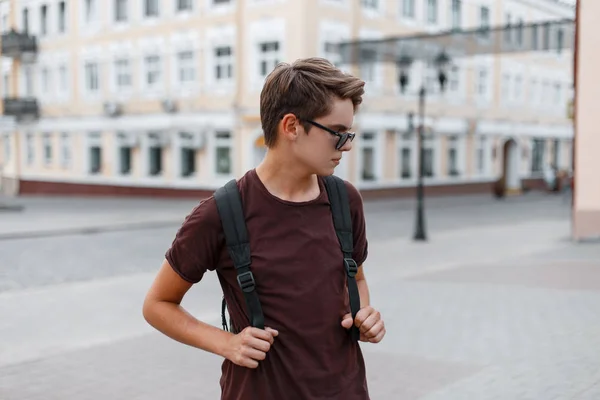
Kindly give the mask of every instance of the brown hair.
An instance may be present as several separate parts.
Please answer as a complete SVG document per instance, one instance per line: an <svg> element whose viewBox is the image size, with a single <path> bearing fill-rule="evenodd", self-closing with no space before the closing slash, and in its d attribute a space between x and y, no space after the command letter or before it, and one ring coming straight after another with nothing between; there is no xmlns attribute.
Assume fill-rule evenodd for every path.
<svg viewBox="0 0 600 400"><path fill-rule="evenodd" d="M355 113L362 100L365 82L349 74L344 73L327 60L322 58L306 58L297 60L293 64L279 63L267 77L260 96L260 114L262 127L267 147L272 147L276 144L278 123L285 114L292 113L302 119L314 119L328 114L331 110L331 98L351 99L354 106ZM303 121L303 125L308 133L310 126Z"/></svg>

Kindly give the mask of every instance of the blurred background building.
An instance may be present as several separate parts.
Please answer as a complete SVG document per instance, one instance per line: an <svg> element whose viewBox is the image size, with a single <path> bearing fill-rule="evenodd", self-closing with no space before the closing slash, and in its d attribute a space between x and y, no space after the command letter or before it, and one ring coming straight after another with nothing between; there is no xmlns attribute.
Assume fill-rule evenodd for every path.
<svg viewBox="0 0 600 400"><path fill-rule="evenodd" d="M319 55L340 64L330 44L353 39L380 39L384 37L460 29L506 26L505 41L523 41L523 24L574 18L574 8L555 0L35 0L0 0L0 27L2 31L2 63L0 89L4 98L0 126L1 191L7 194L58 193L164 195L198 195L198 191L210 191L258 164L266 152L259 120L259 95L265 77L278 62ZM367 82L364 105L355 120L355 150L346 155L336 172L366 192L377 194L409 192L416 185L417 139L409 131L409 114L417 111L418 89L423 81L428 89L425 153L425 183L431 191L450 193L488 191L509 164L507 181L512 191L539 184L548 168L571 170L573 129L568 110L573 98L573 53L561 47L549 52L550 42L562 41L539 26L539 51L454 59L446 90L442 93L436 84L435 67L414 63L408 90L401 94L396 65L374 63L341 67L355 73Z"/></svg>

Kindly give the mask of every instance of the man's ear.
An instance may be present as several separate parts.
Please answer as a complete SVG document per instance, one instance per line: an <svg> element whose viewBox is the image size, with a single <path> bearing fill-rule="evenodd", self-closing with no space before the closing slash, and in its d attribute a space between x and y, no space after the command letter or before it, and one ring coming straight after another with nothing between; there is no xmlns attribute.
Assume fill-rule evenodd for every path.
<svg viewBox="0 0 600 400"><path fill-rule="evenodd" d="M295 141L299 134L299 129L301 125L299 123L299 119L293 114L290 113L283 116L281 123L281 128L282 134L285 138L287 140L291 141Z"/></svg>

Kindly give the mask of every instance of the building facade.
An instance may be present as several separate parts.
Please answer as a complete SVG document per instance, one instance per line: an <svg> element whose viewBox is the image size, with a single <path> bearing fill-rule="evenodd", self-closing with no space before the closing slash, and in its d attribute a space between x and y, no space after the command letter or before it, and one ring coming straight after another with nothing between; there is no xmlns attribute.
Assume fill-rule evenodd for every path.
<svg viewBox="0 0 600 400"><path fill-rule="evenodd" d="M265 78L278 62L319 55L339 64L338 56L328 44L354 39L374 39L425 32L493 26L511 26L504 40L522 41L522 23L574 18L574 9L553 0L27 0L0 0L0 26L3 32L0 88L4 98L0 134L1 191L16 194L47 193L174 195L198 196L198 191L212 192L216 187L256 166L266 153L259 118L259 95ZM509 186L517 191L524 182L536 182L551 163L564 170L571 167L573 129L566 110L572 98L572 51L543 51L546 41L556 39L540 35L540 52L453 60L447 88L442 94L436 83L432 67L414 64L407 92L401 93L395 64L339 65L367 81L364 104L355 119L355 149L345 156L336 173L357 185L365 193L381 194L411 191L417 180L417 139L408 129L410 112L417 113L417 92L422 83L428 88L425 151L425 183L431 192L489 191L492 182L505 175Z"/></svg>

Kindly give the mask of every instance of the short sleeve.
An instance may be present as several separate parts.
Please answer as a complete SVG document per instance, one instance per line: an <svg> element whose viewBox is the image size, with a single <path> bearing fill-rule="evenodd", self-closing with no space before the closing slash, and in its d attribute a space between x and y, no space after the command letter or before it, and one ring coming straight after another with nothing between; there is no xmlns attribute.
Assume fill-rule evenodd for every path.
<svg viewBox="0 0 600 400"><path fill-rule="evenodd" d="M366 260L368 253L368 242L366 234L366 224L362 197L360 193L353 184L347 181L345 181L349 199L353 230L353 243L354 247L353 258L359 266Z"/></svg>
<svg viewBox="0 0 600 400"><path fill-rule="evenodd" d="M213 270L217 267L223 244L223 237L221 225L214 197L210 197L198 204L186 218L176 234L170 247L165 254L165 258L176 272L185 280L192 283L196 283L200 281L207 270Z"/></svg>

